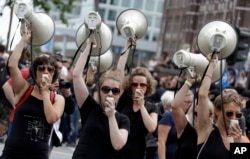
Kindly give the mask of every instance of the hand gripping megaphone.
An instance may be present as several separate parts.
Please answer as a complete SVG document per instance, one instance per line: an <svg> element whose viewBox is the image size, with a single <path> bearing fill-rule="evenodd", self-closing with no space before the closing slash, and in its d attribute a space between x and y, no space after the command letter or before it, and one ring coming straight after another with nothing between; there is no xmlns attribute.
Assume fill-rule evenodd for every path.
<svg viewBox="0 0 250 159"><path fill-rule="evenodd" d="M79 48L83 42L81 49L83 49L86 47L86 43L85 43L88 37L93 40L94 38L97 44L97 47L92 49L91 53L89 53L93 56L97 56L103 54L108 51L111 45L112 41L112 35L111 31L107 25L101 21L101 19L100 15L96 12L92 11L85 17L84 22L78 29L76 33L76 43Z"/></svg>
<svg viewBox="0 0 250 159"><path fill-rule="evenodd" d="M31 30L32 34L32 38L31 45L35 45L38 46L42 45L46 43L54 36L55 30L55 26L54 22L47 14L43 13L39 13L33 12L31 7L26 3L22 2L15 4L14 9L15 13L19 20L21 20L21 32L25 32L27 27Z"/></svg>
<svg viewBox="0 0 250 159"><path fill-rule="evenodd" d="M176 52L173 57L173 62L180 68L186 68L189 70L187 70L190 75L193 76L193 71L198 74L202 76L204 73L206 68L209 63L209 62L206 58L206 57L199 53L200 54L196 54L186 51L188 50L180 50ZM214 82L218 81L221 77L221 72L223 73L225 68L226 62L225 60L220 60L216 65L212 78L212 82ZM190 70L188 69L190 68Z"/></svg>

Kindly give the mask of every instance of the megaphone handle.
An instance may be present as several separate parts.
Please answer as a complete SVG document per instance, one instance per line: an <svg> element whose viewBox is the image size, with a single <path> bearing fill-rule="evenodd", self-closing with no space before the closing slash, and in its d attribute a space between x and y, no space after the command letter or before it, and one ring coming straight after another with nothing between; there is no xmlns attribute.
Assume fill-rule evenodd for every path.
<svg viewBox="0 0 250 159"><path fill-rule="evenodd" d="M194 78L194 67L189 67L187 68L186 69L187 73L191 76L190 77Z"/></svg>

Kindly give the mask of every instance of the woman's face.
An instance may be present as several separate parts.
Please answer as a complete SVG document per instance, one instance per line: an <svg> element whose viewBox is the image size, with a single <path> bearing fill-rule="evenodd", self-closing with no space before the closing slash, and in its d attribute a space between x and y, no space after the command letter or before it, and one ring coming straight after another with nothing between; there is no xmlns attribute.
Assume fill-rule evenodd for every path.
<svg viewBox="0 0 250 159"><path fill-rule="evenodd" d="M53 75L54 77L55 67L50 65L51 64L41 64L43 65L38 65L37 68L36 75L37 75L36 79L37 83L41 83L43 78L42 77L43 75L47 75L48 77L48 82L51 83L52 83Z"/></svg>
<svg viewBox="0 0 250 159"><path fill-rule="evenodd" d="M235 120L239 119L240 117L241 119L242 114L240 106L239 106L235 103L233 102L229 102L231 103L224 104L224 114L226 121L227 126L228 128L230 124L230 120L234 119ZM223 118L223 112L221 109L220 112L219 110L217 114L218 116L218 122L224 123Z"/></svg>
<svg viewBox="0 0 250 159"><path fill-rule="evenodd" d="M138 91L138 90L142 92L144 94L146 93L148 84L147 81L146 77L137 75L133 77L131 82L131 86L132 94L133 98L136 98L136 91Z"/></svg>
<svg viewBox="0 0 250 159"><path fill-rule="evenodd" d="M120 91L121 93L120 86L120 82L110 79L106 79L108 80L105 80L100 88L101 89L100 93L101 97L101 102L104 107L105 105L106 99L109 98L114 98L115 103L117 103L120 96Z"/></svg>

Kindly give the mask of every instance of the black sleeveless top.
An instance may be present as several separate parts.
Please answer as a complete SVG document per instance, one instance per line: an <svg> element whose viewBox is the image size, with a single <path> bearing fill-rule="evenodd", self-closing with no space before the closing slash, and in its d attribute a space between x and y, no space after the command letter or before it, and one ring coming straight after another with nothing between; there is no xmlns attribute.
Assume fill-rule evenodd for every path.
<svg viewBox="0 0 250 159"><path fill-rule="evenodd" d="M229 159L229 152L226 148L223 142L222 138L218 129L215 125L214 128L210 134L206 142L203 143L198 145L198 154L197 159Z"/></svg>
<svg viewBox="0 0 250 159"><path fill-rule="evenodd" d="M12 129L6 141L5 146L3 151L3 155L7 158L30 159L28 158L41 159L48 159L48 143L51 132L52 125L47 122L45 116L43 104L43 101L38 99L31 95L20 105L20 106L16 108Z"/></svg>
<svg viewBox="0 0 250 159"><path fill-rule="evenodd" d="M186 158L191 159L196 159L197 155L197 134L195 129L191 126L189 122L188 122L182 134L178 139L177 142L177 148L176 152L175 159L182 159Z"/></svg>

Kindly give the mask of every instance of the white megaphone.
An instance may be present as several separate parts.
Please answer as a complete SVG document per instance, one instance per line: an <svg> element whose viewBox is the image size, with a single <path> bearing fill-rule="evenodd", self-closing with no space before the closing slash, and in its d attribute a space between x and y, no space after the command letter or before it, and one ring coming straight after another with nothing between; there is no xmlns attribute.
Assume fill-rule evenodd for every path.
<svg viewBox="0 0 250 159"><path fill-rule="evenodd" d="M121 12L116 21L116 25L122 36L127 39L135 39L133 38L139 39L142 37L143 37L147 30L148 25L147 20L145 16L141 11L134 9L128 9Z"/></svg>
<svg viewBox="0 0 250 159"><path fill-rule="evenodd" d="M199 53L200 54L197 54L191 53L186 50L180 50L176 52L173 57L173 62L180 68L187 68L188 73L193 77L194 73L193 71L198 74L202 76L204 73L206 68L209 63L209 62L206 58L206 57ZM212 82L216 82L217 81L221 78L222 74L224 71L226 63L227 62L223 59L218 62L215 68L215 70L212 77Z"/></svg>
<svg viewBox="0 0 250 159"><path fill-rule="evenodd" d="M21 20L21 32L25 32L26 31L26 27L30 28L32 33L31 45L35 45L38 46L42 45L46 43L54 36L55 30L55 26L54 22L47 14L43 13L37 13L33 12L31 7L26 3L22 2L15 4L14 9L15 13L18 19Z"/></svg>
<svg viewBox="0 0 250 159"><path fill-rule="evenodd" d="M90 68L96 67L99 68L99 72L102 73L110 69L113 64L113 55L111 51L109 49L108 51L100 56L90 56L89 65ZM99 64L100 61L100 66Z"/></svg>
<svg viewBox="0 0 250 159"><path fill-rule="evenodd" d="M89 53L93 56L97 56L103 54L108 51L111 45L112 41L112 34L110 29L105 23L101 22L101 18L98 12L94 12L92 11L86 16L84 22L78 29L76 33L76 43L78 47L82 45L81 50L83 50L86 46L86 41L88 37L93 40L94 38L97 44L97 47L92 49L91 53Z"/></svg>
<svg viewBox="0 0 250 159"><path fill-rule="evenodd" d="M232 54L235 49L237 45L237 34L234 28L229 24L223 21L212 21L203 26L201 30L199 31L197 39L197 44L199 49L204 56L212 52L219 53L218 56L219 59L224 59Z"/></svg>

